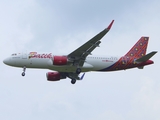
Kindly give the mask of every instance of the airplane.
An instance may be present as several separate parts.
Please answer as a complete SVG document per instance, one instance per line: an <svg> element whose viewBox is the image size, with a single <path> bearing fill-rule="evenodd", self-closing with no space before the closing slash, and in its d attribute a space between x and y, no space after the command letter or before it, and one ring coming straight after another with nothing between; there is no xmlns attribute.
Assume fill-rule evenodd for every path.
<svg viewBox="0 0 160 120"><path fill-rule="evenodd" d="M21 53L15 53L13 54L9 57L3 60L4 64L15 67L19 67L23 68L22 76L25 76L26 67L27 68L48 69L53 71L51 72L46 73L47 80L50 81L59 81L62 79L70 78L72 84L75 84L77 80L82 80L86 72L95 71L103 72L108 71L127 70L125 69L136 68L143 69L144 66L149 65L154 63L150 58L158 52L156 51L151 52L148 54L146 54L146 51L148 43L149 37L141 37L138 41L125 55L120 57L110 56L93 56L91 53L95 48L99 46L101 42L100 40L108 33L111 28L114 21L113 19L107 28L106 28L87 42L69 54L67 55L54 55L51 53L45 53L41 54L37 52ZM83 76L79 76L81 72Z"/></svg>

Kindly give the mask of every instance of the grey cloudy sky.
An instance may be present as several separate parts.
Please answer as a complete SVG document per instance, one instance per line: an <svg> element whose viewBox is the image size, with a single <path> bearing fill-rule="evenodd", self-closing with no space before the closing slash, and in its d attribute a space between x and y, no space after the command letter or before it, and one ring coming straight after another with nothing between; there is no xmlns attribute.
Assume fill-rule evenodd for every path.
<svg viewBox="0 0 160 120"><path fill-rule="evenodd" d="M11 54L15 52L33 51L44 52L51 52L54 54L68 54L91 38L106 27L107 27L113 18L115 22L111 30L102 40L101 47L96 49L93 53L95 55L124 55L135 43L142 36L149 36L150 38L148 49L148 52L155 50L160 52L160 37L159 33L160 19L160 1L156 0L152 1L148 0L144 2L137 0L131 1L123 0L119 1L113 0L87 0L68 0L64 1L48 0L13 0L15 1L8 0L4 1L0 0L0 49L1 70L0 83L0 119L7 120L33 120L37 119L42 120L50 119L61 120L69 120L73 119L80 120L101 120L105 119L110 120L160 120L160 91L159 68L160 64L159 59L159 53L153 57L155 64L144 68L143 70L133 69L124 71L100 73L96 72L91 72L86 74L84 80L76 83L75 85L71 85L69 79L63 80L59 82L47 82L45 74L50 70L43 70L27 69L25 78L21 76L22 69L10 67L3 64L3 59Z"/></svg>

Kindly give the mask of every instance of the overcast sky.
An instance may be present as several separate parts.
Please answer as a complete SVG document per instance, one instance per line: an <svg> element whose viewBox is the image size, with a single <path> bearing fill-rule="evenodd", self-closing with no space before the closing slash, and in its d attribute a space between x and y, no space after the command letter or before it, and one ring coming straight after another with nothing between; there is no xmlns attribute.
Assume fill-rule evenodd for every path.
<svg viewBox="0 0 160 120"><path fill-rule="evenodd" d="M21 76L22 68L16 68L7 66L2 63L3 59L16 52L31 52L35 51L40 52L51 52L54 54L68 54L84 43L106 27L114 18L115 22L111 30L102 40L101 47L97 48L93 53L95 55L115 55L122 56L134 45L141 36L149 36L150 39L147 52L156 51L160 51L160 33L159 29L160 25L160 1L156 0L152 1L148 0L142 2L138 0L131 1L123 0L119 1L115 0L65 0L13 0L0 0L0 62L0 69L1 73L0 78L0 120L33 120L37 119L42 120L52 119L57 120L105 120L160 120L160 79L159 75L160 57L158 52L152 59L154 60L155 64L146 67L142 70L137 69L137 68L129 70L116 72L106 72L102 73L98 72L90 72L86 74L83 81L79 81L74 85L70 84L70 79L63 80L58 82L47 82L45 74L51 70L45 70L27 69L25 78Z"/></svg>

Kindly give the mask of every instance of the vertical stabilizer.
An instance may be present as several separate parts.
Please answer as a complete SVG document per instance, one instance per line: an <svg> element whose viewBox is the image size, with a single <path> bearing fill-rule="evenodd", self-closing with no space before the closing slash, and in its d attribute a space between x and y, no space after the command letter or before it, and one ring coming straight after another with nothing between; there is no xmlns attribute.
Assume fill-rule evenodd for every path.
<svg viewBox="0 0 160 120"><path fill-rule="evenodd" d="M141 37L138 41L130 50L125 56L131 56L129 57L139 58L145 55L146 53L148 43L149 37Z"/></svg>

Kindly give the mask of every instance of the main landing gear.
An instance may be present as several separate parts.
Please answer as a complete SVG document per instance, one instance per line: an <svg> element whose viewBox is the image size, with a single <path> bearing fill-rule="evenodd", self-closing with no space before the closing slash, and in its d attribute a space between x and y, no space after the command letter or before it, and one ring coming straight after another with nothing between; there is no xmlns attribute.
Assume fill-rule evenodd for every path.
<svg viewBox="0 0 160 120"><path fill-rule="evenodd" d="M77 76L81 73L81 69L79 68L77 68L75 74L76 72ZM76 79L74 77L71 81L72 84L75 84L76 83Z"/></svg>
<svg viewBox="0 0 160 120"><path fill-rule="evenodd" d="M71 82L73 84L77 83L76 82L76 79L72 79Z"/></svg>
<svg viewBox="0 0 160 120"><path fill-rule="evenodd" d="M76 71L77 74L80 74L81 73L81 69L79 68L77 68Z"/></svg>
<svg viewBox="0 0 160 120"><path fill-rule="evenodd" d="M24 65L23 69L22 76L25 76L26 67Z"/></svg>

